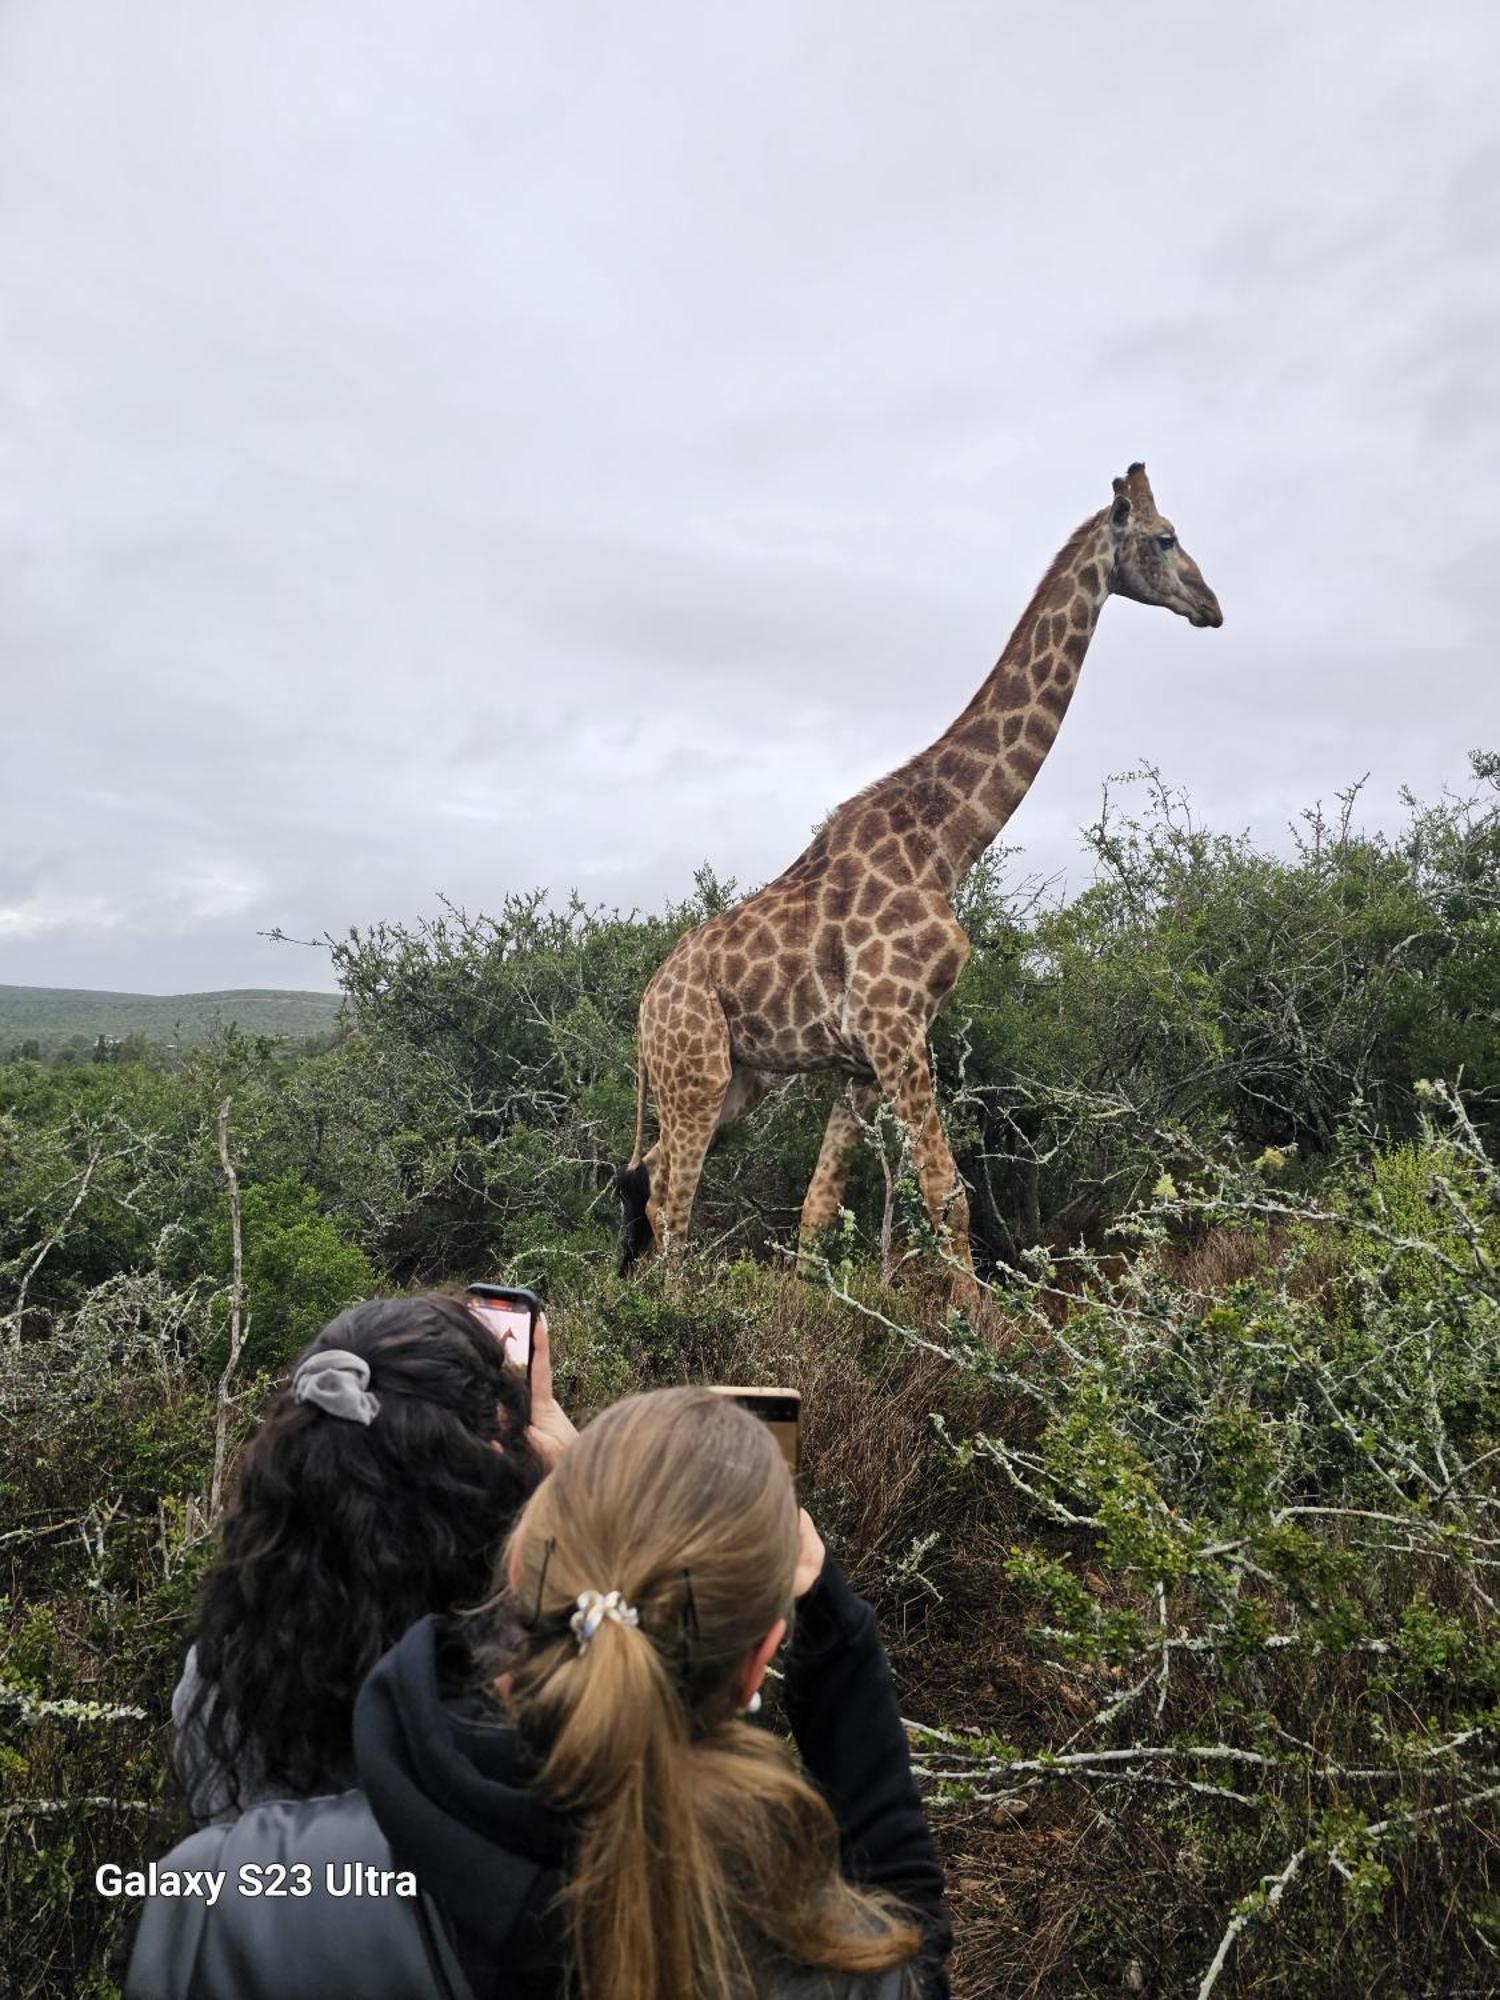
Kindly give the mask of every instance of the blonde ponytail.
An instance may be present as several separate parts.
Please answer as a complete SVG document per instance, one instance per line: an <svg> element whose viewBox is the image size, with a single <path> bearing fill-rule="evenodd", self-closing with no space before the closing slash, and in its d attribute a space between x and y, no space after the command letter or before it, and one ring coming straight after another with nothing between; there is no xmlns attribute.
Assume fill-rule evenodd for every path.
<svg viewBox="0 0 1500 2000"><path fill-rule="evenodd" d="M566 1899L580 2000L723 2000L773 1991L773 1965L800 1964L848 1972L882 1971L913 1956L918 1934L884 1899L856 1891L839 1873L837 1829L825 1801L796 1771L784 1744L734 1718L732 1681L747 1653L790 1611L797 1536L796 1504L781 1456L765 1427L723 1398L690 1389L629 1398L593 1423L531 1500L517 1529L516 1599L529 1631L509 1674L508 1706L540 1757L539 1786L578 1817L579 1833ZM570 1619L581 1593L614 1591L637 1612L638 1624L603 1616L581 1649Z"/></svg>

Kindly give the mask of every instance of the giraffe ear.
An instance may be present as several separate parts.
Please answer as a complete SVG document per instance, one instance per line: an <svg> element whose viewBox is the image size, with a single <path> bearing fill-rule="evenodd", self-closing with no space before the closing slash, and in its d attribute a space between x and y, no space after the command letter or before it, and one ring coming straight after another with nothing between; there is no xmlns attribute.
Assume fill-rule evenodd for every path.
<svg viewBox="0 0 1500 2000"><path fill-rule="evenodd" d="M1125 525L1131 515L1131 503L1125 478L1116 477L1112 483L1115 497L1111 510L1111 522L1117 529Z"/></svg>

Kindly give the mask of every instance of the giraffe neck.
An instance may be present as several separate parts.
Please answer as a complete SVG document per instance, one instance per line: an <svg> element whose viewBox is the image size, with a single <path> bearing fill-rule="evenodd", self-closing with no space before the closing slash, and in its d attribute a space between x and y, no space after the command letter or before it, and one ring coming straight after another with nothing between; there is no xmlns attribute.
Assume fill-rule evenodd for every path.
<svg viewBox="0 0 1500 2000"><path fill-rule="evenodd" d="M1085 522L1061 549L1017 624L998 661L963 712L935 743L908 766L902 777L925 788L928 803L922 817L931 834L938 871L956 884L994 839L1023 798L1052 745L1075 688L1082 662L1113 579L1114 551L1107 510Z"/></svg>

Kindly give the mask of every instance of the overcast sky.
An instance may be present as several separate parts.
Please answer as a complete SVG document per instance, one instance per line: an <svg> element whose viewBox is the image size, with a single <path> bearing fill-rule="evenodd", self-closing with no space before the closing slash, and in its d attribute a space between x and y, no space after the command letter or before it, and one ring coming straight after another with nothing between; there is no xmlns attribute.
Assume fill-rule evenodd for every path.
<svg viewBox="0 0 1500 2000"><path fill-rule="evenodd" d="M331 984L325 958L256 937L274 924L300 936L433 911L439 891L476 910L534 883L628 908L684 894L701 859L748 887L785 866L829 807L937 735L978 685L1054 550L1136 456L1225 608L1219 633L1122 600L1107 609L1055 750L1008 831L1034 868L1072 867L1107 774L1150 759L1217 825L1277 840L1300 807L1369 771L1364 819L1394 826L1400 783L1431 795L1500 735L1494 619L1500 607L1500 11L1491 2L1119 6L1114 0L779 0L523 6L504 0L4 0L0 5L0 981L160 990Z"/></svg>

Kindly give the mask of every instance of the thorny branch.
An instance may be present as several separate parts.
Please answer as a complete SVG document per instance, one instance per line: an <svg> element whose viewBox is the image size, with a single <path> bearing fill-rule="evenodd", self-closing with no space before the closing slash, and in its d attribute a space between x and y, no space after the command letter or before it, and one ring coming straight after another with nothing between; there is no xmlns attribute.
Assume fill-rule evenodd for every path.
<svg viewBox="0 0 1500 2000"><path fill-rule="evenodd" d="M68 1229L87 1196L91 1183L104 1155L103 1141L96 1140L85 1165L78 1176L78 1183L72 1200L62 1218L37 1249L21 1280L15 1306L10 1317L12 1346L19 1348L30 1288L49 1254L63 1241Z"/></svg>

